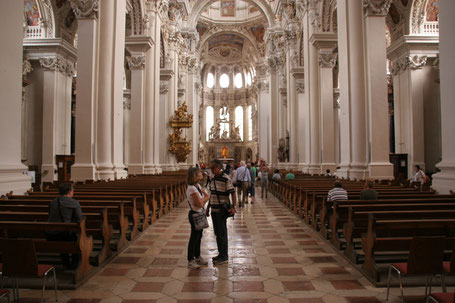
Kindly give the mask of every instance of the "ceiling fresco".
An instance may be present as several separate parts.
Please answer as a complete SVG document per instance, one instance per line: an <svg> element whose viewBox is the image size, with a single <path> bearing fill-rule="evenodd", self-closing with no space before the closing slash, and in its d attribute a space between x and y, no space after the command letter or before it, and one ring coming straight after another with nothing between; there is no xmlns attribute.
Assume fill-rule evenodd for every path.
<svg viewBox="0 0 455 303"><path fill-rule="evenodd" d="M220 34L216 35L209 40L208 42L208 46L209 50L216 47L220 46L231 47L240 51L242 50L244 42L244 38L240 36L234 34L230 34L224 33L226 34Z"/></svg>
<svg viewBox="0 0 455 303"><path fill-rule="evenodd" d="M438 21L439 15L439 1L437 0L430 0L427 5L426 12L426 21L435 22L433 21Z"/></svg>
<svg viewBox="0 0 455 303"><path fill-rule="evenodd" d="M264 41L264 39L265 29L263 24L257 24L250 28L251 32L256 39L257 42L259 43L263 43Z"/></svg>

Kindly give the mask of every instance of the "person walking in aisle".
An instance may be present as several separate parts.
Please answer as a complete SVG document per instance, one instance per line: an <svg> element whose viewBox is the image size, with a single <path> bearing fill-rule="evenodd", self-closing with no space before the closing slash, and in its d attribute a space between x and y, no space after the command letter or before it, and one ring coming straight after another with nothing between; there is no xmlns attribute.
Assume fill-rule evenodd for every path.
<svg viewBox="0 0 455 303"><path fill-rule="evenodd" d="M261 189L261 198L264 198L264 192L267 199L268 181L269 183L268 176L269 169L266 163L264 162L262 166L260 171L261 177L260 181Z"/></svg>
<svg viewBox="0 0 455 303"><path fill-rule="evenodd" d="M239 207L244 207L246 202L247 204L248 202L248 188L251 183L251 176L249 171L247 167L246 166L245 161L240 161L240 166L237 170L236 180L240 186L242 195L241 202L239 203Z"/></svg>

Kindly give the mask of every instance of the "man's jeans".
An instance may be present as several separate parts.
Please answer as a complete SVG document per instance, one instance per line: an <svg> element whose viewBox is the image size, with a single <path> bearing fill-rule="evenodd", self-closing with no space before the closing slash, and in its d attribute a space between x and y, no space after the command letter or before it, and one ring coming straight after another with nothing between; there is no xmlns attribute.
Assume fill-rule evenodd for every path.
<svg viewBox="0 0 455 303"><path fill-rule="evenodd" d="M226 260L228 259L228 238L227 227L226 222L227 218L223 209L220 209L220 211L211 213L214 231L216 238L218 250L218 255L221 259Z"/></svg>

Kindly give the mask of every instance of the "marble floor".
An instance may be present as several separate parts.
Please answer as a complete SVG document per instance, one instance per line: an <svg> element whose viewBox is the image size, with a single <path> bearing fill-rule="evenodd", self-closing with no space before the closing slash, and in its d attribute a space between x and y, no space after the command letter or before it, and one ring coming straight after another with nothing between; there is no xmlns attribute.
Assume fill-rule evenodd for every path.
<svg viewBox="0 0 455 303"><path fill-rule="evenodd" d="M118 303L173 302L233 302L237 303L258 302L300 302L304 303L335 302L369 303L385 302L385 288L376 288L309 227L287 209L275 198L270 195L268 199L257 198L256 204L247 204L245 208L239 211L234 220L228 219L230 263L215 267L210 263L196 271L187 268L186 251L190 228L187 219L188 206L186 202L151 226L134 242L111 262L78 289L59 291L59 302L85 303L106 302ZM204 230L202 245L202 255L207 258L217 255L216 244L212 228ZM423 302L424 287L406 288L407 302ZM39 302L40 290L21 290L21 302ZM389 302L400 302L399 289L394 288ZM46 290L46 302L55 302L52 290Z"/></svg>

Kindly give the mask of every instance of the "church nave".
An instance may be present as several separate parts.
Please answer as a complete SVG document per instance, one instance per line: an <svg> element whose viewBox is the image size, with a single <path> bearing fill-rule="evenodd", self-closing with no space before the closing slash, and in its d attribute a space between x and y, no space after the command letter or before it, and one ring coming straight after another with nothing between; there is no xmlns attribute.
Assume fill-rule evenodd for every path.
<svg viewBox="0 0 455 303"><path fill-rule="evenodd" d="M376 288L355 268L350 264L313 230L287 209L274 197L270 195L268 199L257 198L255 204L249 204L238 212L234 220L228 218L229 246L229 264L215 267L209 262L208 266L203 266L198 270L187 269L186 252L190 229L187 217L188 207L185 202L149 227L140 237L133 242L109 264L102 268L97 274L76 290L67 290L59 291L59 302L83 303L108 302L116 303L173 302L240 302L245 303L249 302L356 303L366 303L385 302L385 288ZM211 221L209 217L210 228L205 230L201 247L203 257L210 258L217 253L216 244ZM424 287L413 288L405 287L406 302L423 302ZM40 290L21 290L21 302L39 302ZM389 302L399 302L399 288L392 288L392 296ZM54 300L52 290L46 290L47 303Z"/></svg>

